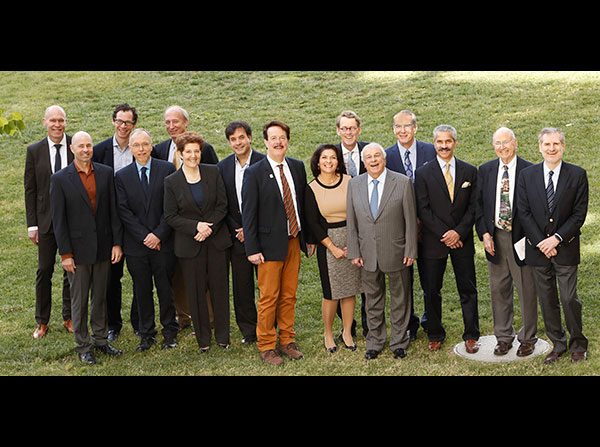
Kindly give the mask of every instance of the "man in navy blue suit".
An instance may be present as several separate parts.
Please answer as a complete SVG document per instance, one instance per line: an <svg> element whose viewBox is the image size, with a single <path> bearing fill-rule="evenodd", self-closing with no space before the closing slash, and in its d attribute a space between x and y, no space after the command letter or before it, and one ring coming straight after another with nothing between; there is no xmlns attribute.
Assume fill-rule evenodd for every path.
<svg viewBox="0 0 600 447"><path fill-rule="evenodd" d="M136 129L130 135L129 148L135 161L117 172L115 178L118 212L124 227L123 252L126 258L128 269L133 279L139 318L138 330L141 340L137 350L144 351L150 348L156 341L155 316L153 294L153 278L156 285L164 340L162 348L171 348L177 345L176 338L178 327L171 287L171 283L175 264L172 230L165 220L163 214L164 178L176 171L172 163L151 158L152 144L151 135L144 129Z"/></svg>
<svg viewBox="0 0 600 447"><path fill-rule="evenodd" d="M416 170L435 158L436 152L433 144L419 141L415 138L418 129L416 115L412 112L408 110L402 110L393 117L393 130L397 138L397 142L386 150L386 167L391 170L408 176L414 184ZM420 321L418 316L414 313L414 294L413 290L414 278L414 264L410 266L411 308L411 317L408 329L410 341L412 341L416 339ZM425 300L425 289L423 282L424 275L422 271L422 263L417 259L417 267L419 271L419 275ZM419 251L421 251L421 223L418 218L419 236ZM424 313L422 319L421 324L425 324L426 320L426 314Z"/></svg>
<svg viewBox="0 0 600 447"><path fill-rule="evenodd" d="M256 334L257 314L255 302L255 267L246 257L244 231L241 212L242 199L241 194L243 179L247 168L264 158L266 156L252 149L252 130L248 123L241 121L233 121L226 126L225 135L233 153L218 163L219 168L224 182L228 201L228 212L226 220L232 240L229 259L231 265L233 292L233 299L236 321L243 336L242 343L247 344L255 343L257 339Z"/></svg>

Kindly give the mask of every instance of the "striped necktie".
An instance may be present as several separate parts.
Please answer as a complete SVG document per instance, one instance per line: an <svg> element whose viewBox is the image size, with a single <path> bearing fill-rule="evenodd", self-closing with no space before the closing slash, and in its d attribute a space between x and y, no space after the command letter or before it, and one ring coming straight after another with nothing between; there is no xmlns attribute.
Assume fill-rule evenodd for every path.
<svg viewBox="0 0 600 447"><path fill-rule="evenodd" d="M444 175L444 178L449 192L450 200L453 201L454 191L454 182L452 176L450 172L450 164L446 162L446 171Z"/></svg>
<svg viewBox="0 0 600 447"><path fill-rule="evenodd" d="M549 171L549 175L548 182L546 189L546 195L550 214L552 213L554 206L554 187L552 178L553 174L553 171Z"/></svg>
<svg viewBox="0 0 600 447"><path fill-rule="evenodd" d="M409 156L410 158L410 151L406 149L404 157L404 162L406 174L411 180L414 184L414 178L412 165Z"/></svg>
<svg viewBox="0 0 600 447"><path fill-rule="evenodd" d="M291 193L290 188L283 170L283 164L279 164L278 167L279 167L282 184L284 204L288 223L289 234L291 237L295 237L298 235L299 231L293 200Z"/></svg>

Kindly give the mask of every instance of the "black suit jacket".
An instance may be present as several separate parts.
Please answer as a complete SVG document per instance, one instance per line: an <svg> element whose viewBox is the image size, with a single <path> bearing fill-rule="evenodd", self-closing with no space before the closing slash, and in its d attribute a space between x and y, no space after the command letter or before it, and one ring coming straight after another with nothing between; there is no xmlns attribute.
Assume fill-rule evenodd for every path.
<svg viewBox="0 0 600 447"><path fill-rule="evenodd" d="M358 144L359 158L359 171L357 175L359 175L367 171L362 160L362 158L360 155L364 147L370 143L368 142L358 141L357 144ZM341 142L335 145L335 146L341 149L342 149L342 144Z"/></svg>
<svg viewBox="0 0 600 447"><path fill-rule="evenodd" d="M495 213L496 200L498 191L498 170L500 166L500 159L494 159L480 166L478 172L477 205L476 230L480 240L483 240L483 234L488 233L494 238L496 228L495 221L497 217ZM517 156L515 173L513 199L511 211L512 213L512 229L511 233L512 237L513 245L524 237L525 235L520 217L518 202L518 192L517 185L518 179L524 169L532 165L532 163ZM486 251L486 256L489 261L496 264L499 262L496 256L492 256ZM513 247L513 255L518 265L524 265L524 261L521 261Z"/></svg>
<svg viewBox="0 0 600 447"><path fill-rule="evenodd" d="M418 216L422 223L422 255L426 258L440 259L447 256L451 249L439 240L445 232L452 229L458 232L463 243L463 247L451 250L457 256L474 256L473 227L475 222L476 208L477 168L456 158L454 201L451 201L441 168L436 158L417 170L415 177L415 186Z"/></svg>
<svg viewBox="0 0 600 447"><path fill-rule="evenodd" d="M235 179L235 166L236 154L234 153L222 160L217 165L220 170L223 181L226 189L228 202L228 213L226 218L226 222L232 238L236 237L235 229L240 228L243 226L241 214L236 190ZM250 158L250 166L251 166L265 157L264 154L252 150Z"/></svg>
<svg viewBox="0 0 600 447"><path fill-rule="evenodd" d="M52 175L48 141L47 136L41 140L32 144L27 147L24 177L26 218L28 227L37 226L40 233L47 233L53 229L52 224L52 214L50 204L50 180ZM67 156L67 162L70 164L73 160L73 154L70 148L71 142L71 137L66 134Z"/></svg>
<svg viewBox="0 0 600 447"><path fill-rule="evenodd" d="M117 212L113 174L112 168L98 163L93 163L96 186L96 212L94 216L89 198L74 164L72 162L69 166L52 175L50 189L53 225L59 251L61 255L73 253L75 264L92 264L111 259L112 246L122 246L122 226Z"/></svg>
<svg viewBox="0 0 600 447"><path fill-rule="evenodd" d="M421 167L430 161L436 158L436 152L433 144L423 142L416 140L416 166L413 167L413 175L416 171L416 169ZM393 171L406 175L406 171L400 153L398 145L400 143L397 143L386 149L386 167Z"/></svg>
<svg viewBox="0 0 600 447"><path fill-rule="evenodd" d="M258 253L262 253L266 261L283 261L287 258L288 236L288 225L282 195L275 177L279 172L275 173L266 157L247 169L244 178L242 190L242 217L246 252L248 256ZM307 254L306 241L305 235L308 231L304 210L305 196L305 190L307 183L305 167L302 161L286 157L293 179L295 190L301 229L299 236L301 250Z"/></svg>
<svg viewBox="0 0 600 447"><path fill-rule="evenodd" d="M172 139L168 139L154 146L151 155L152 157L168 161L169 150L171 145ZM217 164L219 160L214 149L211 144L205 141L205 145L201 152L201 164Z"/></svg>
<svg viewBox="0 0 600 447"><path fill-rule="evenodd" d="M191 258L197 256L203 243L218 250L224 250L233 245L224 221L227 214L227 197L224 184L217 166L201 164L199 165L204 197L203 207L199 208L192 194L182 169L178 170L164 179L164 217L168 224L175 230L174 243L174 250L177 257ZM213 223L211 235L203 242L196 241L194 237L197 233L197 225L199 221Z"/></svg>
<svg viewBox="0 0 600 447"><path fill-rule="evenodd" d="M144 193L135 161L128 166L118 171L115 176L115 185L117 200L117 208L124 227L123 248L124 255L141 256L156 252L142 244L145 237L151 232L161 240L161 252L173 252L173 240L172 229L167 223L164 217L163 199L164 195L164 179L176 170L173 164L162 160L151 159L148 193Z"/></svg>
<svg viewBox="0 0 600 447"><path fill-rule="evenodd" d="M100 163L109 166L114 169L113 139L113 136L93 146L93 156L92 161Z"/></svg>
<svg viewBox="0 0 600 447"><path fill-rule="evenodd" d="M560 265L576 265L580 263L580 230L585 221L587 212L589 191L587 173L583 168L563 161L560 171L558 182L555 186L555 206L553 212L549 212L547 203L543 170L543 163L537 164L524 169L519 178L517 189L519 195L518 204L525 232L527 238L525 263L532 265L546 265L551 261L536 247L539 242L557 233L564 239L557 247L556 263Z"/></svg>

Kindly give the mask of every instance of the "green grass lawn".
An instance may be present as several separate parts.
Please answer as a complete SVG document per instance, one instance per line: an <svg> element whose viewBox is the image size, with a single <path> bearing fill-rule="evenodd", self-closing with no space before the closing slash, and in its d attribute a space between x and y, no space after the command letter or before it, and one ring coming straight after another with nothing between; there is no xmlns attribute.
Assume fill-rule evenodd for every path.
<svg viewBox="0 0 600 447"><path fill-rule="evenodd" d="M7 114L19 110L26 124L22 137L0 137L0 362L0 375L308 375L597 375L600 371L600 294L597 287L600 270L599 162L595 152L598 147L600 74L587 72L158 72L26 72L2 72L0 106ZM320 285L316 260L303 258L296 316L297 341L306 358L275 368L261 362L256 346L244 347L231 310L231 349L222 351L214 344L209 355L201 355L189 328L180 335L178 348L161 352L159 343L146 353L135 352L138 340L127 322L114 346L125 352L117 359L99 355L97 364L92 367L81 365L73 349L75 339L61 327L60 297L55 293L48 337L33 340L37 250L27 237L24 202L23 179L26 146L46 135L41 120L46 106L59 103L67 112L67 134L87 130L96 144L112 135L111 114L114 106L124 101L138 108L139 126L149 130L156 144L168 137L161 117L165 107L177 103L191 114L189 129L198 131L212 144L221 160L231 152L223 134L228 121L245 119L254 129L254 148L264 152L262 125L275 118L291 125L289 156L304 160L310 180L309 158L320 143L339 141L335 131L335 118L343 109L355 110L363 120L361 140L378 142L385 148L395 143L391 117L401 109L410 109L418 115L418 139L431 142L433 129L440 124L450 124L458 130L457 157L477 166L495 157L491 141L493 132L500 126L512 127L519 141L518 154L538 164L542 159L537 147L537 135L544 126L558 127L566 133L565 160L588 169L590 205L582 237L582 263L579 269L579 296L583 303L584 334L589 338L588 361L573 365L567 355L551 366L542 365L543 356L507 364L487 364L467 360L453 353L454 344L460 343L463 325L451 264L447 268L443 292L444 320L448 335L440 352L429 353L423 331L409 348L407 358L395 361L387 348L376 361L364 360L365 338L357 335L358 351L351 352L341 348L333 355L323 351ZM487 267L482 244L476 240L476 261L481 334L493 335ZM128 322L131 303L131 279L126 271L123 281L123 319ZM415 307L418 314L423 312L422 292L415 280ZM53 290L58 290L62 271L57 257ZM547 340L540 313L538 336ZM521 325L518 302L515 306L517 331Z"/></svg>

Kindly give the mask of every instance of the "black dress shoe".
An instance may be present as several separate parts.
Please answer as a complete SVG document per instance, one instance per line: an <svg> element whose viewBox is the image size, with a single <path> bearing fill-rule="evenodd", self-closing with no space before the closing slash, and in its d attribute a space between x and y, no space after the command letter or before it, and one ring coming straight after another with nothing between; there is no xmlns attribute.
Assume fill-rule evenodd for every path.
<svg viewBox="0 0 600 447"><path fill-rule="evenodd" d="M93 352L84 352L86 353L81 353L79 356L81 361L90 365L96 364L96 360L92 353Z"/></svg>
<svg viewBox="0 0 600 447"><path fill-rule="evenodd" d="M394 359L402 358L406 357L407 354L405 349L401 348L398 348L393 351L394 355Z"/></svg>
<svg viewBox="0 0 600 447"><path fill-rule="evenodd" d="M118 338L119 334L119 331L114 330L110 330L108 331L107 340L110 342L114 341Z"/></svg>
<svg viewBox="0 0 600 447"><path fill-rule="evenodd" d="M177 341L175 337L165 337L161 347L163 349L168 349L177 347Z"/></svg>
<svg viewBox="0 0 600 447"><path fill-rule="evenodd" d="M153 337L142 337L140 343L136 348L136 351L141 352L145 351L151 348L151 347L156 341L157 340Z"/></svg>
<svg viewBox="0 0 600 447"><path fill-rule="evenodd" d="M418 340L417 339L417 330L408 330L408 337L410 342Z"/></svg>
<svg viewBox="0 0 600 447"><path fill-rule="evenodd" d="M111 355L114 356L122 354L122 350L120 350L116 349L109 344L108 344L100 346L96 345L93 345L95 349L105 354Z"/></svg>
<svg viewBox="0 0 600 447"><path fill-rule="evenodd" d="M379 354L379 351L373 350L367 350L365 356L366 359L369 360L376 359Z"/></svg>

